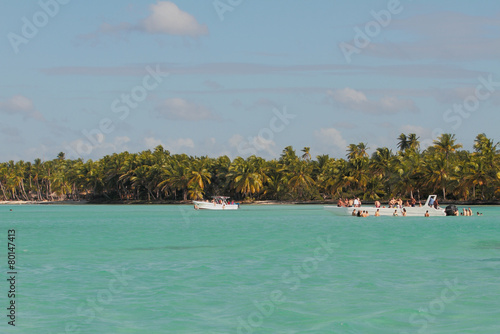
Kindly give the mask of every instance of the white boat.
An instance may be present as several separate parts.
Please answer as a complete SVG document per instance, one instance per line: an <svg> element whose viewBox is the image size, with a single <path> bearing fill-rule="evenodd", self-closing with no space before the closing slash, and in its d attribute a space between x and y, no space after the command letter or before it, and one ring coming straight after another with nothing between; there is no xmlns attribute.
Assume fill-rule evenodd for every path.
<svg viewBox="0 0 500 334"><path fill-rule="evenodd" d="M239 209L239 203L236 203L232 204L228 201L229 197L225 196L213 196L211 201L193 201L194 207L194 209L199 210L197 209L214 210L235 210Z"/></svg>
<svg viewBox="0 0 500 334"><path fill-rule="evenodd" d="M430 216L446 216L445 209L438 206L438 208L433 208L435 207L428 204L432 204L436 199L438 195L430 195L425 203L425 204L420 207L419 206L411 207L391 207L393 208L385 207L367 207L363 206L359 207L348 207L328 206L324 206L324 209L336 215L341 216L352 216L353 210L367 211L370 216L374 216L378 209L380 216L394 216L395 211L398 216L403 216L403 208L406 212L406 216L415 216L424 217L427 211Z"/></svg>

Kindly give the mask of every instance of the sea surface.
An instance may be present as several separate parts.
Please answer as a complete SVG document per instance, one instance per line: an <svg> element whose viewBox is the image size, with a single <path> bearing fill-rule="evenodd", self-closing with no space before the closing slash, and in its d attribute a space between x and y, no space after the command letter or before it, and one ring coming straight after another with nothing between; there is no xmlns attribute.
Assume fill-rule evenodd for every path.
<svg viewBox="0 0 500 334"><path fill-rule="evenodd" d="M481 211L484 216L462 217L336 217L318 205L243 205L239 211L195 211L191 205L2 205L0 209L0 252L2 281L0 285L1 333L183 333L187 334L206 333L441 333L500 334L500 207L472 207L474 212ZM15 229L15 327L8 325L10 277L8 266L8 230Z"/></svg>

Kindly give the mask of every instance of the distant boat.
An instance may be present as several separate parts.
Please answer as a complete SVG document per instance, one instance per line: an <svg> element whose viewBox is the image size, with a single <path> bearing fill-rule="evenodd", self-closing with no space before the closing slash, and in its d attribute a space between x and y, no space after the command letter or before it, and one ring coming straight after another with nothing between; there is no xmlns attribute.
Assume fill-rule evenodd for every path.
<svg viewBox="0 0 500 334"><path fill-rule="evenodd" d="M430 195L425 203L425 204L420 207L418 206L413 207L409 206L401 207L394 207L390 208L386 207L350 207L324 206L324 209L336 215L341 216L351 216L353 211L354 210L367 211L370 216L374 216L378 209L380 216L394 216L395 211L398 216L403 216L403 208L406 212L406 216L415 216L424 217L427 211L430 216L446 216L445 209L438 207L437 209L432 206L438 195Z"/></svg>
<svg viewBox="0 0 500 334"><path fill-rule="evenodd" d="M194 207L194 209L199 210L197 209L212 210L236 210L240 208L239 203L234 203L234 201L232 205L230 201L229 203L229 197L225 196L213 196L211 201L193 201Z"/></svg>

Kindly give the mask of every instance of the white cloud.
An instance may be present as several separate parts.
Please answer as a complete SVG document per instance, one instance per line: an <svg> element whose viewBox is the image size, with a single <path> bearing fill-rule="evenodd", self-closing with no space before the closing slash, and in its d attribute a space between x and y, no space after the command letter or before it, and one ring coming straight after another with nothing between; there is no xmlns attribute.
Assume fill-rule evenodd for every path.
<svg viewBox="0 0 500 334"><path fill-rule="evenodd" d="M158 139L151 137L147 137L143 139L144 144L146 147L146 149L152 149L158 146L159 145L165 146L160 139Z"/></svg>
<svg viewBox="0 0 500 334"><path fill-rule="evenodd" d="M120 146L125 144L129 142L130 142L131 139L129 137L125 136L117 136L119 137L115 137L114 142L115 144Z"/></svg>
<svg viewBox="0 0 500 334"><path fill-rule="evenodd" d="M335 128L320 128L322 129L314 131L314 135L320 143L320 144L328 149L333 148L335 153L344 153L347 147L347 142L342 136L341 132Z"/></svg>
<svg viewBox="0 0 500 334"><path fill-rule="evenodd" d="M187 120L194 121L208 119L213 119L214 117L210 111L205 107L189 101L179 98L171 98L166 100L157 107L156 110L157 115L164 118L174 120Z"/></svg>
<svg viewBox="0 0 500 334"><path fill-rule="evenodd" d="M38 111L35 108L32 101L28 98L22 95L16 95L4 102L0 102L0 112L8 114L14 114L21 115L25 118L33 118L39 120L44 120L43 115Z"/></svg>
<svg viewBox="0 0 500 334"><path fill-rule="evenodd" d="M249 137L245 139L245 138L237 133L230 138L228 142L230 147L236 149L236 156L247 157L252 155L256 155L265 158L275 158L277 155L276 150L275 152L276 145L275 141L258 136Z"/></svg>
<svg viewBox="0 0 500 334"><path fill-rule="evenodd" d="M167 142L165 146L164 147L170 151L176 153L185 153L184 151L186 148L191 149L195 147L194 141L190 138L177 138L179 139L171 140L167 140Z"/></svg>
<svg viewBox="0 0 500 334"><path fill-rule="evenodd" d="M333 97L337 101L347 105L352 104L350 105L362 104L360 103L365 103L368 101L365 94L359 91L357 91L348 87L345 88L345 89L333 91L329 91L329 92Z"/></svg>
<svg viewBox="0 0 500 334"><path fill-rule="evenodd" d="M193 15L181 10L177 5L170 1L159 1L155 4L149 6L151 13L149 16L137 23L130 23L124 22L116 24L104 23L95 31L87 34L81 35L77 38L83 41L97 41L101 35L108 35L121 36L136 31L138 31L149 34L159 34L180 36L195 37L203 36L209 34L208 27L204 24L200 24Z"/></svg>
<svg viewBox="0 0 500 334"><path fill-rule="evenodd" d="M140 25L147 33L156 33L174 35L189 36L194 37L208 34L208 29L206 25L199 24L195 18L190 14L179 9L177 5L169 1L158 1L157 3L150 6L152 14L144 20Z"/></svg>
<svg viewBox="0 0 500 334"><path fill-rule="evenodd" d="M252 142L253 146L257 149L258 152L263 151L267 153L269 157L274 157L277 155L275 151L276 144L274 140L266 139L260 136L255 136L257 137L254 137Z"/></svg>
<svg viewBox="0 0 500 334"><path fill-rule="evenodd" d="M327 95L342 107L348 109L365 113L374 114L391 114L403 111L411 111L416 112L418 109L413 100L405 99L400 99L396 97L383 97L377 101L370 101L363 92L352 89L352 88L347 87L339 90L328 90Z"/></svg>

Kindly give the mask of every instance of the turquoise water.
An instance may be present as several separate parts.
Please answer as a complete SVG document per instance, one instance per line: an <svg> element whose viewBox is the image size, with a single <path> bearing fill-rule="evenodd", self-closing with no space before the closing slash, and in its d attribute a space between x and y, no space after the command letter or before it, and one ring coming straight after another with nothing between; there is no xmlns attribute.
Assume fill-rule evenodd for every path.
<svg viewBox="0 0 500 334"><path fill-rule="evenodd" d="M39 205L35 206L0 206L2 275L7 278L7 229L16 229L16 328L7 325L8 283L4 278L0 287L2 318L0 332L15 333L307 333L500 333L500 207L473 207L485 215L478 217L367 217L335 217L320 206L244 206L236 212L194 211L191 206L145 206Z"/></svg>

